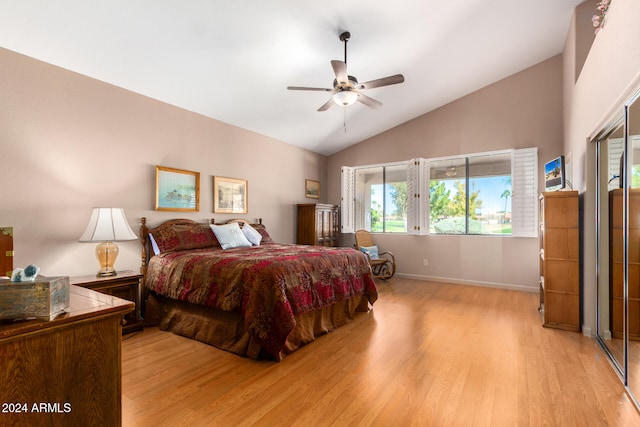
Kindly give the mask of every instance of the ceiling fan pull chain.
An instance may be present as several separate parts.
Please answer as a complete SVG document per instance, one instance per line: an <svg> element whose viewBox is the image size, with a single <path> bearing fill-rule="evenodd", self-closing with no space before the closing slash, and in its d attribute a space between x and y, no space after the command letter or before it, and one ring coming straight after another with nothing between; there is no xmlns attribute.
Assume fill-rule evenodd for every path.
<svg viewBox="0 0 640 427"><path fill-rule="evenodd" d="M344 117L343 120L344 133L347 133L346 117L347 113L347 109L345 108L343 108Z"/></svg>

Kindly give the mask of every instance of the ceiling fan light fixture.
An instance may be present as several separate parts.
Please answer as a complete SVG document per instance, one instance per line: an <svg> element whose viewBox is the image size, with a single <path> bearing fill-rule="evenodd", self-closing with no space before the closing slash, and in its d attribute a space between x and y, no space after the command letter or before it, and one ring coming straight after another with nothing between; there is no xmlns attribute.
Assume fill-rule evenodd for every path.
<svg viewBox="0 0 640 427"><path fill-rule="evenodd" d="M348 90L342 90L337 92L333 95L333 99L336 104L342 106L348 106L354 104L357 100L358 96L357 92L352 91Z"/></svg>
<svg viewBox="0 0 640 427"><path fill-rule="evenodd" d="M344 44L344 61L338 60L330 60L335 78L333 81L333 88L287 86L287 90L320 91L324 91L333 93L332 97L327 100L317 111L321 112L327 110L335 104L341 106L346 107L359 102L370 108L375 109L381 107L382 103L360 92L364 90L393 85L404 82L404 78L402 74L398 74L373 80L359 84L357 78L347 73L347 42L351 36L349 32L344 32L340 34L340 39Z"/></svg>

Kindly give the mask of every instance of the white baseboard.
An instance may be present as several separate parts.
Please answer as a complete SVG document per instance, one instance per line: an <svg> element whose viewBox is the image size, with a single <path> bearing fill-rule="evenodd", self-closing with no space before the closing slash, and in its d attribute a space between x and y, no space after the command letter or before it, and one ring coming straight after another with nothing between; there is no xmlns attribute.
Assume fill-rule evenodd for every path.
<svg viewBox="0 0 640 427"><path fill-rule="evenodd" d="M461 279L441 277L409 274L396 273L396 276L409 279L430 281L475 286L487 287L512 290L535 293L539 292L539 286L529 286L491 282L480 281Z"/></svg>

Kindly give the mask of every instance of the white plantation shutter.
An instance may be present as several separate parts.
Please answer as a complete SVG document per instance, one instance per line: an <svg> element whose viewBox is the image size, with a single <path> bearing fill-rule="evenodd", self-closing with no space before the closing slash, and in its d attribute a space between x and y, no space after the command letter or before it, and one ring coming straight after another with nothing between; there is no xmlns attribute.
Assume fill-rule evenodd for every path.
<svg viewBox="0 0 640 427"><path fill-rule="evenodd" d="M427 159L417 158L410 161L407 165L407 192L408 196L407 219L407 233L412 234L424 235L429 233L429 163Z"/></svg>
<svg viewBox="0 0 640 427"><path fill-rule="evenodd" d="M341 167L341 233L354 233L355 229L354 222L355 218L354 205L355 194L354 187L354 168L345 166Z"/></svg>
<svg viewBox="0 0 640 427"><path fill-rule="evenodd" d="M407 163L407 192L408 196L407 217L407 233L420 235L429 234L429 163L427 159L421 158L416 158Z"/></svg>
<svg viewBox="0 0 640 427"><path fill-rule="evenodd" d="M419 229L419 213L421 205L420 206L419 191L419 182L418 178L419 170L419 159L415 159L407 162L407 211L406 209L407 231L408 234L417 234Z"/></svg>
<svg viewBox="0 0 640 427"><path fill-rule="evenodd" d="M430 173L429 162L425 159L420 159L419 171L420 169L419 178L419 193L421 209L419 211L419 234L422 235L429 234L430 226Z"/></svg>
<svg viewBox="0 0 640 427"><path fill-rule="evenodd" d="M537 148L530 148L528 149L514 150L512 158L512 235L516 237L538 237L538 171Z"/></svg>

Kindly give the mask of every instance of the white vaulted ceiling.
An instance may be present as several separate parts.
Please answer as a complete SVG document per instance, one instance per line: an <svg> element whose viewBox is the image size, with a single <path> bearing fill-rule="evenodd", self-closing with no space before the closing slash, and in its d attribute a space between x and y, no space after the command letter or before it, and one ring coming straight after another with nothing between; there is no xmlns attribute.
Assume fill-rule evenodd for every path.
<svg viewBox="0 0 640 427"><path fill-rule="evenodd" d="M268 1L172 0L19 0L0 0L0 46L38 59L204 115L327 155L398 125L562 52L573 9L583 0L410 0L387 1L367 0L272 0ZM406 83L368 90L364 93L384 103L377 111L358 103L346 108L334 106L324 113L315 111L329 99L330 93L287 91L286 86L331 87L334 76L329 61L345 59L339 35L343 30L351 33L348 49L348 72L362 82L402 72Z"/></svg>

